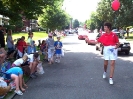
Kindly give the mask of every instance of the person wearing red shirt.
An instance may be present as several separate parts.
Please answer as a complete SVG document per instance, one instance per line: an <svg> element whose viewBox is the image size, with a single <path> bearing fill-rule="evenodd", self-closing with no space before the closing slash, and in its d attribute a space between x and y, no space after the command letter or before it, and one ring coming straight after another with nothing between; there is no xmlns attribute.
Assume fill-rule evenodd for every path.
<svg viewBox="0 0 133 99"><path fill-rule="evenodd" d="M119 40L116 34L111 31L112 26L111 23L105 23L104 25L104 29L105 33L97 40L97 44L99 41L104 47L103 51L104 59L104 69L103 78L106 78L107 70L108 62L110 59L111 63L110 74L109 83L112 84L113 84L113 80L112 78L114 73L115 65L115 61L117 58L117 49L119 46L120 45Z"/></svg>
<svg viewBox="0 0 133 99"><path fill-rule="evenodd" d="M23 36L22 36L20 41L18 41L17 46L19 57L23 57L25 48L27 47L27 45L25 41L25 37Z"/></svg>

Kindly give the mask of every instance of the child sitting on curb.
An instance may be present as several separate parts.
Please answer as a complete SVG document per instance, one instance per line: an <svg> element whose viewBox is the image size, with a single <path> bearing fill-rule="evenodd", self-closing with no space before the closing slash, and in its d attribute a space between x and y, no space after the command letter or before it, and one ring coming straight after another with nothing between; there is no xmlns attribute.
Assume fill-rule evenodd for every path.
<svg viewBox="0 0 133 99"><path fill-rule="evenodd" d="M43 54L45 57L44 56L44 61L47 61L47 51L46 46L46 42L47 41L43 40L41 46L40 44L40 49Z"/></svg>
<svg viewBox="0 0 133 99"><path fill-rule="evenodd" d="M60 63L61 56L62 52L62 45L63 47L61 40L60 42L60 38L61 37L57 36L57 40L54 44L56 51L55 50L56 57L55 62Z"/></svg>
<svg viewBox="0 0 133 99"><path fill-rule="evenodd" d="M29 56L25 55L21 58L20 58L13 62L12 67L20 66L27 61L28 57Z"/></svg>
<svg viewBox="0 0 133 99"><path fill-rule="evenodd" d="M26 76L29 76L30 74L29 70L30 72L29 68L26 67L26 66L21 68L19 67L13 67L6 71L5 74L6 79L10 79L14 80L16 86L16 90L14 92L18 94L19 95L23 95L23 93L25 90L23 87L23 86L27 88L27 86L24 81L23 76L24 73Z"/></svg>
<svg viewBox="0 0 133 99"><path fill-rule="evenodd" d="M40 52L37 53L36 51L36 53L28 55L27 54L28 58L27 62L21 65L22 66L29 65L31 72L30 78L31 77L32 78L36 78L37 77L36 73L37 69L37 66L40 61L40 56L38 55L42 53Z"/></svg>

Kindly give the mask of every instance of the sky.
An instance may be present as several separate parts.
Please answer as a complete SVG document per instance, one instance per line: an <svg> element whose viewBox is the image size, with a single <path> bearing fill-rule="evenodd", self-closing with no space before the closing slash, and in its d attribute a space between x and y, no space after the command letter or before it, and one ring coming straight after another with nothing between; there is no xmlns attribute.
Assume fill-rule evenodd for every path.
<svg viewBox="0 0 133 99"><path fill-rule="evenodd" d="M69 13L74 19L78 19L80 22L84 22L85 20L89 19L92 11L96 11L97 5L100 0L64 0L63 9L65 9L67 13Z"/></svg>

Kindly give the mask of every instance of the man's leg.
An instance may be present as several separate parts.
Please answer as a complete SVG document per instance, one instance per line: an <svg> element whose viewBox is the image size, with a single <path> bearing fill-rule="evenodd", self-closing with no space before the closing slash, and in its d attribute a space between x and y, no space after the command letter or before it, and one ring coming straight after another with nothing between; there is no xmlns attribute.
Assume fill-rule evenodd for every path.
<svg viewBox="0 0 133 99"><path fill-rule="evenodd" d="M106 78L107 71L108 61L109 60L104 60L104 69L103 78Z"/></svg>
<svg viewBox="0 0 133 99"><path fill-rule="evenodd" d="M107 72L108 60L104 60L104 72Z"/></svg>

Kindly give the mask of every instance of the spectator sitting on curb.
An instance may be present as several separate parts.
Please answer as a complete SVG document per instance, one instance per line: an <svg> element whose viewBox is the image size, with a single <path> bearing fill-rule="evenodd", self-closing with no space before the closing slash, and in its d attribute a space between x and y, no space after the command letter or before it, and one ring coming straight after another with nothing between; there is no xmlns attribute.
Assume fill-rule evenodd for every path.
<svg viewBox="0 0 133 99"><path fill-rule="evenodd" d="M45 57L44 56L44 61L47 61L47 51L46 46L46 42L47 41L43 40L41 46L40 44L40 49L43 54Z"/></svg>
<svg viewBox="0 0 133 99"><path fill-rule="evenodd" d="M42 53L38 52L38 54L36 51L36 53L28 55L27 54L28 58L27 62L26 62L20 66L22 66L29 65L31 72L30 77L32 78L36 78L37 77L36 73L37 69L37 66L40 61L40 56L38 55Z"/></svg>
<svg viewBox="0 0 133 99"><path fill-rule="evenodd" d="M24 55L23 58L20 58L13 62L12 67L20 66L28 60L28 56L26 55Z"/></svg>
<svg viewBox="0 0 133 99"><path fill-rule="evenodd" d="M23 95L23 93L25 90L23 87L23 86L27 88L27 86L24 81L23 76L24 73L26 76L29 76L30 74L29 70L30 72L29 68L27 68L26 66L21 68L19 67L13 67L6 71L5 74L5 78L8 79L13 79L15 83L16 87L16 89L17 90L13 91L19 95Z"/></svg>

